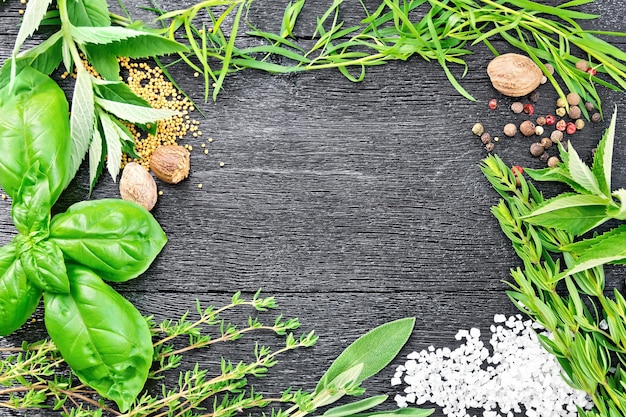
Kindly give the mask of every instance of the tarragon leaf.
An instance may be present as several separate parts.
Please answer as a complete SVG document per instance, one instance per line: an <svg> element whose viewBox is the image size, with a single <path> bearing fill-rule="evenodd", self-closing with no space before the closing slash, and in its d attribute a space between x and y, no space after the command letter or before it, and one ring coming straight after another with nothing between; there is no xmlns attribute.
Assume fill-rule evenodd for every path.
<svg viewBox="0 0 626 417"><path fill-rule="evenodd" d="M569 252L575 255L575 260L568 270L563 273L565 275L571 275L598 266L608 263L622 261L626 256L626 225L621 225L603 234L562 247L563 251Z"/></svg>
<svg viewBox="0 0 626 417"><path fill-rule="evenodd" d="M615 108L610 124L599 143L594 156L592 167L592 172L597 180L600 188L603 193L608 196L611 194L611 175L612 161L616 123L617 108Z"/></svg>
<svg viewBox="0 0 626 417"><path fill-rule="evenodd" d="M180 114L179 112L167 109L158 109L130 104L99 98L97 96L96 102L101 108L123 120L126 120L132 123L152 123L158 120L169 118Z"/></svg>
<svg viewBox="0 0 626 417"><path fill-rule="evenodd" d="M91 76L88 72L80 67L78 67L76 82L72 101L70 121L70 128L72 143L72 158L70 170L74 175L77 172L87 152L93 136L93 131L95 115L94 104L94 97Z"/></svg>
<svg viewBox="0 0 626 417"><path fill-rule="evenodd" d="M99 175L101 171L102 163L102 151L103 153L102 145L103 139L99 129L95 128L93 136L89 149L89 174L90 194L94 187Z"/></svg>

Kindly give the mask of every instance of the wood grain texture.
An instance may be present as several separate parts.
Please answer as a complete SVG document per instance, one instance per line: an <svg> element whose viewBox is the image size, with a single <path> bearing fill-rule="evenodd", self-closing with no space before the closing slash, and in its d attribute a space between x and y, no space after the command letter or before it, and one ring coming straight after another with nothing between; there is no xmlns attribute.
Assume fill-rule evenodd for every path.
<svg viewBox="0 0 626 417"><path fill-rule="evenodd" d="M131 282L114 285L145 314L159 319L176 318L193 307L196 298L207 304L221 305L238 289L250 294L262 287L264 294L276 297L285 316L301 318L303 331L315 330L321 337L316 347L286 355L269 377L255 384L262 391L275 394L288 386L311 388L333 358L355 338L382 322L408 316L418 317L415 332L395 364L401 363L406 353L432 345L454 347L456 330L477 327L487 332L495 313L516 314L505 293L509 270L520 263L489 211L498 199L477 166L486 153L469 128L478 120L496 135L506 122L523 120L509 111L510 100L496 95L484 70L493 55L479 45L467 60L470 70L461 83L478 101L467 101L452 88L438 64L417 59L367 69L365 80L355 84L333 70L279 76L251 70L229 76L216 102L203 103L202 88L191 70L179 65L172 70L181 87L191 95L208 117L200 118L202 137L181 141L193 145L191 177L176 186L158 184L164 193L153 212L170 240L149 271ZM625 15L622 0L603 0L585 5L583 10L602 15L599 19L583 23L586 27L626 31ZM19 23L19 1L0 4L0 59L8 58ZM254 338L192 355L190 359L215 370L221 356L236 360L250 354ZM516 138L498 141L495 151L509 164L538 167L542 165L528 154L529 139ZM277 30L285 2L256 2L248 15L252 23L266 30ZM626 116L619 116L615 150L614 187L626 187ZM573 143L586 159L608 123L602 122L574 135ZM327 2L309 2L295 34L305 42L314 29L314 17L323 13ZM87 197L87 177L84 169L58 203L58 210ZM46 337L41 319L0 341L1 346ZM0 202L0 244L9 242L15 232L10 215L10 200ZM600 89L605 111L626 109L625 94ZM371 394L398 392L388 384L394 368L390 367L367 386ZM118 197L117 184L104 176L91 198ZM553 112L556 95L549 86L541 86L538 111ZM608 285L622 289L626 271L614 267L607 272ZM362 15L357 2L349 3L341 17L355 23ZM139 16L148 16L137 8L150 2L127 0L126 6ZM487 108L489 98L500 97L500 106L494 112ZM191 2L169 1L168 10ZM502 42L493 43L502 53L510 49ZM233 316L234 321L246 319L248 311ZM614 39L622 50L626 50L625 39ZM0 410L2 416L24 415ZM373 8L378 2L370 0L364 3ZM452 67L458 77L464 69ZM256 42L244 36L240 42ZM202 142L210 154L200 151Z"/></svg>

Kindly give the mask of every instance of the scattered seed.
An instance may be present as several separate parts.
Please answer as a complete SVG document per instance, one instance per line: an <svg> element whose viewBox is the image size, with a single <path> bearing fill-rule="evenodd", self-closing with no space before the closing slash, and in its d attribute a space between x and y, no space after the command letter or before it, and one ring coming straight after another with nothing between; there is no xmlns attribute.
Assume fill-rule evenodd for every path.
<svg viewBox="0 0 626 417"><path fill-rule="evenodd" d="M472 128L472 132L477 136L481 136L484 132L484 126L480 123L475 123Z"/></svg>
<svg viewBox="0 0 626 417"><path fill-rule="evenodd" d="M547 122L546 117L542 116L538 116L536 120L536 125L541 126L547 125L546 124Z"/></svg>
<svg viewBox="0 0 626 417"><path fill-rule="evenodd" d="M529 97L529 100L536 103L539 99L539 93L536 89L535 91L531 92L528 97Z"/></svg>
<svg viewBox="0 0 626 417"><path fill-rule="evenodd" d="M582 119L577 119L574 123L576 127L577 130L582 130L584 128L585 124L584 120Z"/></svg>
<svg viewBox="0 0 626 417"><path fill-rule="evenodd" d="M550 167L556 167L559 163L560 161L558 157L554 156L553 156L548 159L547 164Z"/></svg>
<svg viewBox="0 0 626 417"><path fill-rule="evenodd" d="M547 83L548 79L545 75L543 75L540 81L540 85L541 83L542 85Z"/></svg>
<svg viewBox="0 0 626 417"><path fill-rule="evenodd" d="M520 132L525 136L530 136L534 134L535 134L535 125L532 121L528 120L524 121L520 124Z"/></svg>
<svg viewBox="0 0 626 417"><path fill-rule="evenodd" d="M565 131L567 126L567 123L564 121L566 120L560 119L556 124L556 129L560 131Z"/></svg>
<svg viewBox="0 0 626 417"><path fill-rule="evenodd" d="M575 92L571 92L567 95L566 99L568 104L571 105L575 106L579 105L580 101L580 96Z"/></svg>
<svg viewBox="0 0 626 417"><path fill-rule="evenodd" d="M490 143L485 144L485 150L488 152L492 152L495 147L494 143L492 142L488 142Z"/></svg>
<svg viewBox="0 0 626 417"><path fill-rule="evenodd" d="M202 185L201 183L197 185L197 188L201 189L203 187L203 183Z"/></svg>
<svg viewBox="0 0 626 417"><path fill-rule="evenodd" d="M544 149L547 149L551 147L553 143L551 139L549 137L545 137L543 138L542 138L540 143Z"/></svg>
<svg viewBox="0 0 626 417"><path fill-rule="evenodd" d="M591 76L595 76L597 74L597 70L594 68L589 68L586 72L590 74Z"/></svg>
<svg viewBox="0 0 626 417"><path fill-rule="evenodd" d="M543 134L544 132L544 128L542 126L538 125L534 127L536 128L535 129L534 134L538 136L544 135Z"/></svg>
<svg viewBox="0 0 626 417"><path fill-rule="evenodd" d="M550 156L545 150L539 158L542 162L547 163L547 161L550 157Z"/></svg>
<svg viewBox="0 0 626 417"><path fill-rule="evenodd" d="M602 118L599 112L594 112L591 117L591 121L594 123L598 123L600 122Z"/></svg>
<svg viewBox="0 0 626 417"><path fill-rule="evenodd" d="M534 114L534 107L532 104L528 103L523 106L523 112L529 115L530 116Z"/></svg>
<svg viewBox="0 0 626 417"><path fill-rule="evenodd" d="M517 114L521 113L524 109L524 106L522 102L516 101L511 104L511 110L512 112Z"/></svg>
<svg viewBox="0 0 626 417"><path fill-rule="evenodd" d="M536 157L540 157L545 151L545 149L542 145L541 143L537 142L531 144L529 149L532 156Z"/></svg>
<svg viewBox="0 0 626 417"><path fill-rule="evenodd" d="M554 125L556 122L556 118L554 115L550 115L550 114L545 116L546 124L550 126Z"/></svg>
<svg viewBox="0 0 626 417"><path fill-rule="evenodd" d="M560 107L555 110L557 116L560 117L564 117L567 113L565 107Z"/></svg>
<svg viewBox="0 0 626 417"><path fill-rule="evenodd" d="M545 67L549 74L553 75L555 70L552 64L546 62Z"/></svg>
<svg viewBox="0 0 626 417"><path fill-rule="evenodd" d="M556 130L551 133L550 138L553 143L561 142L563 138L563 132L559 130Z"/></svg>
<svg viewBox="0 0 626 417"><path fill-rule="evenodd" d="M480 138L482 143L485 144L490 143L491 141L491 136L488 132L484 132L481 136Z"/></svg>
<svg viewBox="0 0 626 417"><path fill-rule="evenodd" d="M497 99L494 98L490 100L489 101L488 105L490 109L495 110L497 108L498 104Z"/></svg>
<svg viewBox="0 0 626 417"><path fill-rule="evenodd" d="M585 105L586 110L590 112L596 109L594 103L590 102L586 102Z"/></svg>
<svg viewBox="0 0 626 417"><path fill-rule="evenodd" d="M506 136L511 137L515 136L517 132L517 128L515 124L511 123L509 123L505 125L503 129L503 132Z"/></svg>
<svg viewBox="0 0 626 417"><path fill-rule="evenodd" d="M559 97L556 102L556 106L557 108L566 107L568 103L566 98L562 97Z"/></svg>
<svg viewBox="0 0 626 417"><path fill-rule="evenodd" d="M566 126L566 133L572 135L570 134L574 134L577 130L576 125L572 122L568 122Z"/></svg>
<svg viewBox="0 0 626 417"><path fill-rule="evenodd" d="M585 60L579 60L575 65L576 68L581 71L586 72L589 68L588 62Z"/></svg>
<svg viewBox="0 0 626 417"><path fill-rule="evenodd" d="M579 107L576 105L571 105L569 108L568 115L570 118L575 120L580 118L582 113L580 107Z"/></svg>
<svg viewBox="0 0 626 417"><path fill-rule="evenodd" d="M219 165L220 167L224 167L225 165L225 163L224 162L220 162Z"/></svg>

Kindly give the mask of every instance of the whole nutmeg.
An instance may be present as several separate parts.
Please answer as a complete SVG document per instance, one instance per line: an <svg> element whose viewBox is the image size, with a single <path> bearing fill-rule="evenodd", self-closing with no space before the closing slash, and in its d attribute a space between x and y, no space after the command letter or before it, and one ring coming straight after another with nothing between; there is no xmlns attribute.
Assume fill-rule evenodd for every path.
<svg viewBox="0 0 626 417"><path fill-rule="evenodd" d="M506 136L511 137L515 136L517 132L517 127L516 125L512 123L509 123L505 125L503 129L503 132Z"/></svg>
<svg viewBox="0 0 626 417"><path fill-rule="evenodd" d="M569 107L568 115L570 118L575 120L580 118L582 113L580 107L576 105L573 105Z"/></svg>
<svg viewBox="0 0 626 417"><path fill-rule="evenodd" d="M532 156L536 157L540 157L545 152L545 148L539 142L535 142L530 145L530 152Z"/></svg>
<svg viewBox="0 0 626 417"><path fill-rule="evenodd" d="M119 184L120 194L122 199L138 203L149 211L153 208L157 200L157 187L154 179L144 167L135 162L131 162L124 167Z"/></svg>
<svg viewBox="0 0 626 417"><path fill-rule="evenodd" d="M178 145L165 145L157 148L153 153L150 159L150 168L157 178L167 183L174 184L178 183L188 177L190 168L190 154L188 150L182 146Z"/></svg>
<svg viewBox="0 0 626 417"><path fill-rule="evenodd" d="M524 121L520 124L520 132L525 136L530 136L535 134L535 125L532 121L528 120Z"/></svg>
<svg viewBox="0 0 626 417"><path fill-rule="evenodd" d="M520 97L528 95L536 89L540 84L543 75L541 69L528 57L523 55L512 53L507 53L494 58L488 65L487 72L495 89L506 96L515 97Z"/></svg>

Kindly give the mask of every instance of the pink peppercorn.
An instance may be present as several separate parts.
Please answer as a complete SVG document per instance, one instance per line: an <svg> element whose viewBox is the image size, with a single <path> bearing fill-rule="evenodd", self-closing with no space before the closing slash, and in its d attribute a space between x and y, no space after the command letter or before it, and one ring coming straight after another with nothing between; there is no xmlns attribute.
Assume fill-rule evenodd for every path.
<svg viewBox="0 0 626 417"><path fill-rule="evenodd" d="M524 105L523 109L524 113L528 114L529 116L534 114L534 107L532 104L528 103Z"/></svg>
<svg viewBox="0 0 626 417"><path fill-rule="evenodd" d="M560 119L556 124L556 129L560 131L565 131L566 129L567 123L564 121L566 120Z"/></svg>
<svg viewBox="0 0 626 417"><path fill-rule="evenodd" d="M498 104L496 99L494 98L489 101L489 105L488 103L490 109L494 110L496 109Z"/></svg>
<svg viewBox="0 0 626 417"><path fill-rule="evenodd" d="M554 125L556 122L556 118L554 115L550 115L550 114L545 116L547 126L548 125Z"/></svg>
<svg viewBox="0 0 626 417"><path fill-rule="evenodd" d="M568 122L566 126L566 133L572 135L570 134L574 134L577 130L575 123L571 122Z"/></svg>
<svg viewBox="0 0 626 417"><path fill-rule="evenodd" d="M591 67L589 68L585 71L593 76L595 76L597 74L597 70L595 68Z"/></svg>

